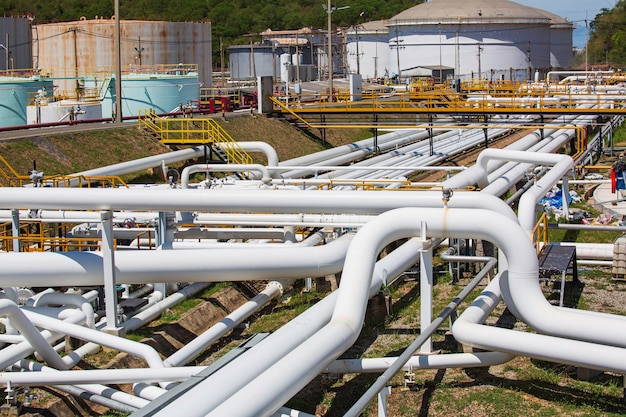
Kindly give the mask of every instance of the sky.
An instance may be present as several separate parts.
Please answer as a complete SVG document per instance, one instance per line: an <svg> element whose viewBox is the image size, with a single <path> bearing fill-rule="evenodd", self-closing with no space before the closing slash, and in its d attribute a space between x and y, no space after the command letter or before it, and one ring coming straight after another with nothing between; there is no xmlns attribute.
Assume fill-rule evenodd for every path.
<svg viewBox="0 0 626 417"><path fill-rule="evenodd" d="M584 48L586 38L585 19L590 23L602 8L612 9L618 0L512 0L517 3L545 10L551 12L576 23L577 27L574 31L573 38L573 43L575 47Z"/></svg>

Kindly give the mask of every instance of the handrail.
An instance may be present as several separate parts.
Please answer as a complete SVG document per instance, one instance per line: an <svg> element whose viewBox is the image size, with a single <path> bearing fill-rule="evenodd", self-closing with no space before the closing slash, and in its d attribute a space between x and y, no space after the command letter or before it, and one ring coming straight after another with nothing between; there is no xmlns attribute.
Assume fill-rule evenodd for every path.
<svg viewBox="0 0 626 417"><path fill-rule="evenodd" d="M138 121L138 128L148 130L159 135L161 142L165 144L175 144L202 145L211 144L215 147L218 142L220 148L225 152L228 162L238 164L249 164L253 162L252 157L221 127L217 121L211 118L166 118L160 117L151 110L140 110Z"/></svg>
<svg viewBox="0 0 626 417"><path fill-rule="evenodd" d="M531 239L536 250L538 255L542 247L548 244L548 220L547 213L543 212L537 223L533 229L531 235Z"/></svg>

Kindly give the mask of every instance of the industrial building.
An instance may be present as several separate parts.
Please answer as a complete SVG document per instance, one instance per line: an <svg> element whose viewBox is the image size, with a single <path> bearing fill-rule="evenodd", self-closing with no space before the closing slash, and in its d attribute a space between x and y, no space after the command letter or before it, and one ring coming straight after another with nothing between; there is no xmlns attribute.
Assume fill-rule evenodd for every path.
<svg viewBox="0 0 626 417"><path fill-rule="evenodd" d="M506 0L471 0L460 2L453 0L432 0L406 10L383 22L375 22L353 27L347 31L347 61L350 73L361 73L364 79L373 79L387 74L391 77L406 77L421 75L418 68L453 68L456 77L522 81L530 79L536 70L545 72L551 69L567 68L571 65L573 56L572 37L573 23L549 12Z"/></svg>
<svg viewBox="0 0 626 417"><path fill-rule="evenodd" d="M257 77L266 76L272 76L275 80L288 81L308 81L327 78L327 31L311 28L304 28L299 30L277 31L267 30L261 33L262 42L245 45L233 45L229 47L229 58L231 79L239 81L255 81ZM335 68L340 67L339 58L335 62Z"/></svg>

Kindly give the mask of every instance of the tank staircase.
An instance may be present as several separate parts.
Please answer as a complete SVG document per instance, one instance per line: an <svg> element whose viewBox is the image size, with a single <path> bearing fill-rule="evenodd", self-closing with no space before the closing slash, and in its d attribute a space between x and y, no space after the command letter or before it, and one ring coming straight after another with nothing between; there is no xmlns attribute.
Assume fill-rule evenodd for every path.
<svg viewBox="0 0 626 417"><path fill-rule="evenodd" d="M153 110L139 111L138 124L139 129L147 132L166 145L204 145L209 147L212 153L225 163L242 164L249 164L253 162L252 158L213 118L167 118L158 116Z"/></svg>

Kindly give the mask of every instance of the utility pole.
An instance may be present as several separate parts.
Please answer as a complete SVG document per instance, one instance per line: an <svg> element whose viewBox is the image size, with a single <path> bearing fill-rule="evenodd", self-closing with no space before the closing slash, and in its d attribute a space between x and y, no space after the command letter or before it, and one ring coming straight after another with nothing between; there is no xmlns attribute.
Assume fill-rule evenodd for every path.
<svg viewBox="0 0 626 417"><path fill-rule="evenodd" d="M144 50L144 49L141 45L141 38L139 35L138 40L138 47L136 47L134 48L137 53L139 64L140 68L142 65L142 53Z"/></svg>
<svg viewBox="0 0 626 417"><path fill-rule="evenodd" d="M221 80L222 86L225 86L224 73L224 57L223 40L221 36L220 39L220 62Z"/></svg>
<svg viewBox="0 0 626 417"><path fill-rule="evenodd" d="M329 101L333 102L333 73L332 50L332 17L333 8L332 10L331 0L328 0L327 7L327 14L328 36L328 50L327 54L328 64L328 74L329 96Z"/></svg>
<svg viewBox="0 0 626 417"><path fill-rule="evenodd" d="M527 50L527 62L528 66L527 73L528 71L527 80L531 80L532 78L532 70L531 51L531 43L529 40Z"/></svg>
<svg viewBox="0 0 626 417"><path fill-rule="evenodd" d="M479 42L477 45L478 49L477 53L478 59L478 79L480 79L482 78L481 73L482 73L481 62L481 56L482 46Z"/></svg>
<svg viewBox="0 0 626 417"><path fill-rule="evenodd" d="M122 108L121 101L122 103L121 72L121 50L120 39L121 41L120 15L119 0L115 0L114 6L115 20L115 49L114 47L115 53L115 81L116 100L115 123L122 123Z"/></svg>
<svg viewBox="0 0 626 417"><path fill-rule="evenodd" d="M395 30L396 34L396 56L397 60L398 78L398 83L402 82L401 81L402 73L400 65L400 43L398 27L396 22Z"/></svg>
<svg viewBox="0 0 626 417"><path fill-rule="evenodd" d="M348 6L337 8L331 4L331 0L328 0L327 5L323 5L323 6L327 13L328 37L328 80L330 100L332 101L333 93L333 71L332 48L332 13L336 10L343 10L349 8Z"/></svg>

